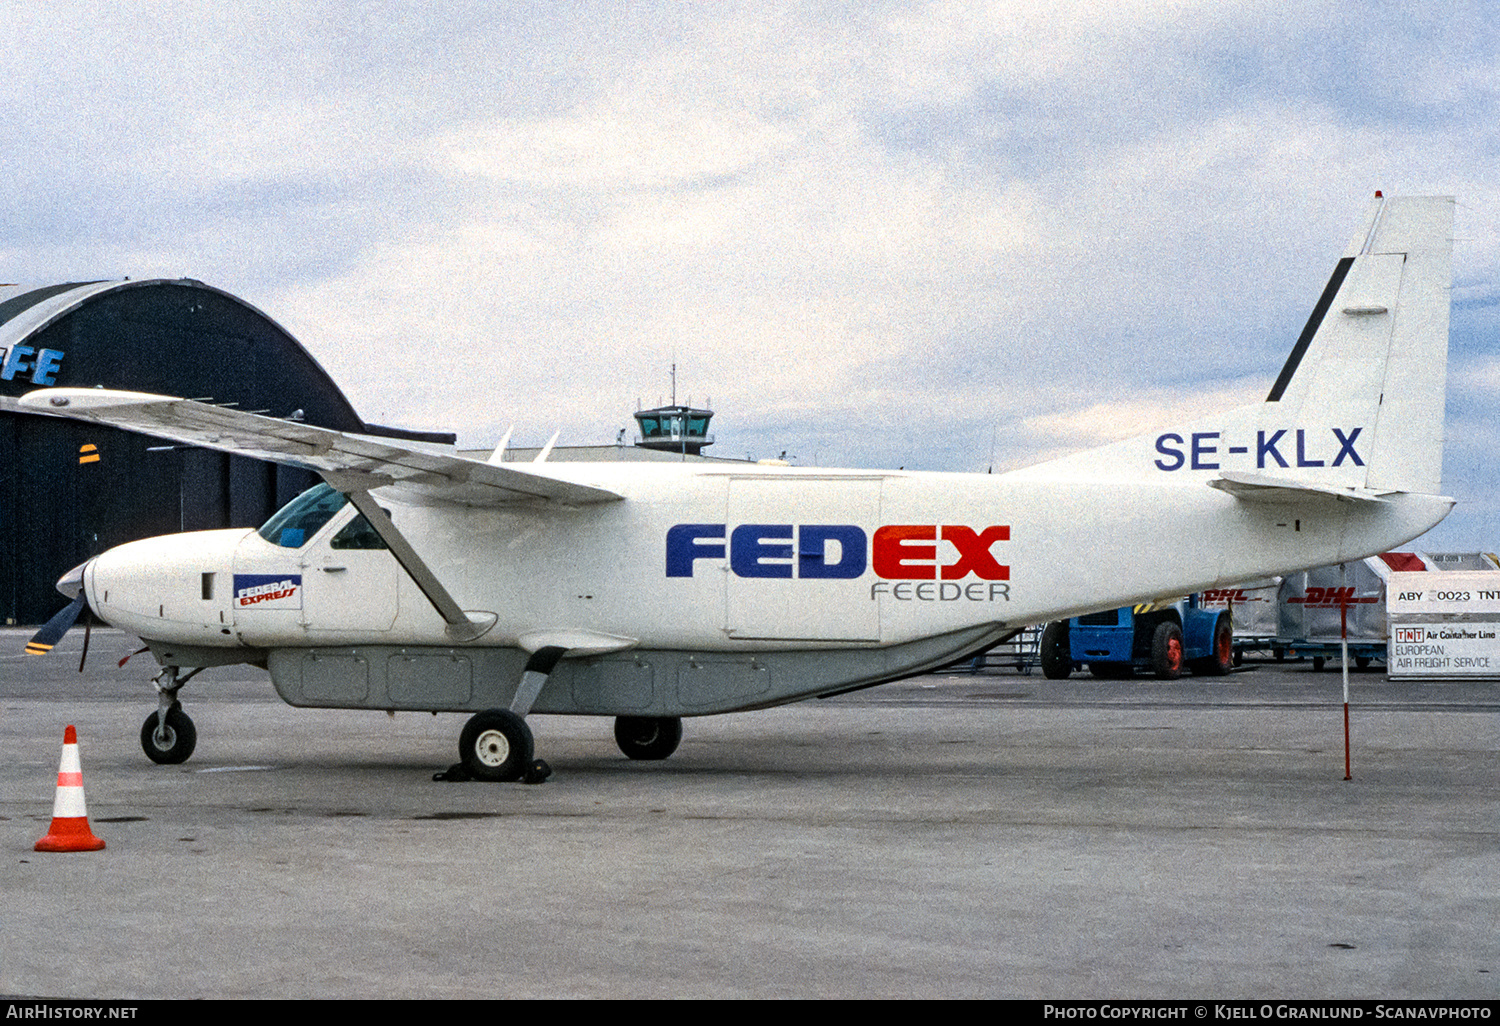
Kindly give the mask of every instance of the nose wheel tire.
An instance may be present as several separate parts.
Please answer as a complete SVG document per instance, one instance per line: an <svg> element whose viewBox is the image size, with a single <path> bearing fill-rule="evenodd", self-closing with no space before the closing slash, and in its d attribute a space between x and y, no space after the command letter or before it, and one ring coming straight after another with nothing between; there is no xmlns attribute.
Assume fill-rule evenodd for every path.
<svg viewBox="0 0 1500 1026"><path fill-rule="evenodd" d="M617 743L623 753L632 760L656 761L666 759L677 749L682 737L681 719L677 717L638 717L622 716L615 719L615 735Z"/></svg>
<svg viewBox="0 0 1500 1026"><path fill-rule="evenodd" d="M476 714L465 725L460 738L460 756L463 766L474 779L504 782L518 780L533 762L534 742L530 728L520 716L506 709L492 709Z"/></svg>
<svg viewBox="0 0 1500 1026"><path fill-rule="evenodd" d="M142 724L141 741L143 750L149 759L158 764L179 764L186 761L194 751L196 743L196 729L190 718L175 701L167 713L164 725L159 723L159 715L155 712L151 713Z"/></svg>

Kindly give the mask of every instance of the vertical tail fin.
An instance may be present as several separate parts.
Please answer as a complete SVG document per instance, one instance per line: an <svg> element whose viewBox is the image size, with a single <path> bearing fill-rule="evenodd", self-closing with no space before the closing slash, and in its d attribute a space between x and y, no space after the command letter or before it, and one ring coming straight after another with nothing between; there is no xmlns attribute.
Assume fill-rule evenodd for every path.
<svg viewBox="0 0 1500 1026"><path fill-rule="evenodd" d="M1364 428L1363 479L1338 482L1379 491L1440 492L1451 277L1453 202L1450 198L1405 197L1385 199L1376 197L1365 228L1355 235L1268 396L1262 418L1288 424L1345 424L1344 432ZM1358 470L1351 452L1348 464Z"/></svg>
<svg viewBox="0 0 1500 1026"><path fill-rule="evenodd" d="M1195 480L1258 487L1286 486L1343 493L1440 492L1451 276L1453 200L1449 197L1384 199L1378 194L1368 216L1338 264L1265 401L1231 410L1204 420L1101 447L1012 473L1019 479L1074 479L1185 482Z"/></svg>

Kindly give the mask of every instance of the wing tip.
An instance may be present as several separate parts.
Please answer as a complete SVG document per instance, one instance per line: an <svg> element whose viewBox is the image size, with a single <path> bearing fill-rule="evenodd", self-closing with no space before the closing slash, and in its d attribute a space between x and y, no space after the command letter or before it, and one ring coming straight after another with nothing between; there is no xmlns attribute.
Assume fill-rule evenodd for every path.
<svg viewBox="0 0 1500 1026"><path fill-rule="evenodd" d="M77 414L91 410L151 403L181 401L176 397L129 391L98 388L47 388L28 392L17 399L16 404L21 409L44 413Z"/></svg>

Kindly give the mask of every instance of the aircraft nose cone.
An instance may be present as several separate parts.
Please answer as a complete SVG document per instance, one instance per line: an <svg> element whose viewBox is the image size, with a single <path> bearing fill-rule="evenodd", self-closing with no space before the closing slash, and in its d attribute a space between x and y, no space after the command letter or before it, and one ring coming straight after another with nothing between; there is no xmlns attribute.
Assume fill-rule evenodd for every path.
<svg viewBox="0 0 1500 1026"><path fill-rule="evenodd" d="M84 574L92 560L86 560L59 578L55 586L60 593L70 599L76 598L84 586Z"/></svg>
<svg viewBox="0 0 1500 1026"><path fill-rule="evenodd" d="M221 637L227 622L227 591L217 583L231 575L234 549L247 532L243 528L150 538L117 546L93 558L84 568L90 607L105 622L145 638L188 643L203 636Z"/></svg>

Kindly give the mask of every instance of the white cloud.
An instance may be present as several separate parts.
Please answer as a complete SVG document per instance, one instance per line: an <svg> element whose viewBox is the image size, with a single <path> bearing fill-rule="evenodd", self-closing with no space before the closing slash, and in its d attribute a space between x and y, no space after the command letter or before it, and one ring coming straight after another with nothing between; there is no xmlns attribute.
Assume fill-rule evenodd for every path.
<svg viewBox="0 0 1500 1026"><path fill-rule="evenodd" d="M702 112L687 116L669 113L652 117L638 112L534 120L507 119L445 135L435 142L456 173L527 185L545 192L584 189L632 190L695 187L701 182L736 174L792 142L788 133L749 115Z"/></svg>

